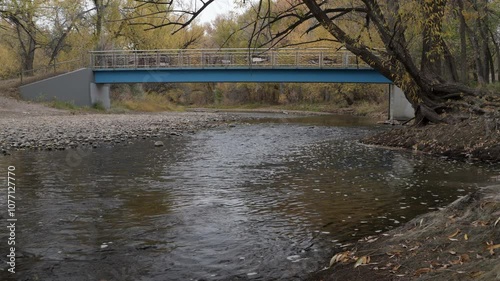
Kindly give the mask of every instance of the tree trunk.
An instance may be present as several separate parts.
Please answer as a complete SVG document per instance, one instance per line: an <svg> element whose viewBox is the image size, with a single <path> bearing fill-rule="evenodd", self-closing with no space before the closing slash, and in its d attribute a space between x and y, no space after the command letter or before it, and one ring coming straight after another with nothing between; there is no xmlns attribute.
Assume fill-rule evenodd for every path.
<svg viewBox="0 0 500 281"><path fill-rule="evenodd" d="M29 76L33 75L35 55L36 47L37 49L35 38L34 40L35 30L30 33L23 28L19 25L17 25L16 28L18 36L18 40L21 46L20 50L20 54L22 63L22 70L24 74Z"/></svg>
<svg viewBox="0 0 500 281"><path fill-rule="evenodd" d="M490 78L491 83L495 83L496 79L495 78L495 72L494 59L489 47L488 47L487 51L489 67L491 78Z"/></svg>
<svg viewBox="0 0 500 281"><path fill-rule="evenodd" d="M103 24L104 14L104 9L103 0L93 0L96 10L95 34L95 49L98 50L103 50L104 48L103 44L104 46L102 35Z"/></svg>
<svg viewBox="0 0 500 281"><path fill-rule="evenodd" d="M35 53L36 47L35 40L34 40L31 38L29 38L28 41L28 47L29 45L28 51L25 55L24 53L23 66L23 70L28 71L33 71L34 67Z"/></svg>
<svg viewBox="0 0 500 281"><path fill-rule="evenodd" d="M468 69L467 54L467 43L466 28L466 24L465 19L463 13L463 6L459 5L458 17L459 21L459 25L460 47L460 63L461 67L460 76L460 82L464 83L468 81L467 73Z"/></svg>
<svg viewBox="0 0 500 281"><path fill-rule="evenodd" d="M488 0L479 0L477 7L479 15L477 22L478 27L479 31L480 45L480 51L481 59L483 63L483 76L486 81L484 82L489 83L490 81L490 69L489 58L488 35L488 12L487 10Z"/></svg>

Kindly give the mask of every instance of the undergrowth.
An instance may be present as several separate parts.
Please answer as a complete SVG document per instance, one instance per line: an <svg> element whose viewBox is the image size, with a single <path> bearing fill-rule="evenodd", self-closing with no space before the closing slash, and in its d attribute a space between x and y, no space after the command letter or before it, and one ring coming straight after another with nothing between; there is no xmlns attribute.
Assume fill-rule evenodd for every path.
<svg viewBox="0 0 500 281"><path fill-rule="evenodd" d="M113 102L112 107L114 111L119 110L127 110L143 112L150 112L173 111L182 111L185 109L183 107L173 104L169 100L165 95L154 93L149 93L140 96L136 96L125 99L118 100Z"/></svg>

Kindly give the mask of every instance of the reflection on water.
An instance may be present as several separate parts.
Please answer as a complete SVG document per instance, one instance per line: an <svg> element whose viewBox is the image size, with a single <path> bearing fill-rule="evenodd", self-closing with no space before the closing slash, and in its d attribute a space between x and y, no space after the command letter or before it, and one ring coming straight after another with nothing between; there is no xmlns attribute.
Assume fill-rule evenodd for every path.
<svg viewBox="0 0 500 281"><path fill-rule="evenodd" d="M19 243L23 257L19 259L19 273L21 277L43 280L301 280L310 272L321 268L336 245L395 227L417 215L447 204L481 185L486 185L490 177L498 174L498 168L450 161L360 145L355 140L377 129L362 119L319 116L301 119L270 119L229 128L208 130L189 136L162 139L167 146L156 149L150 141L86 151L76 167L66 165L68 152L20 152L0 159L2 167L15 164L18 172L19 196Z"/></svg>

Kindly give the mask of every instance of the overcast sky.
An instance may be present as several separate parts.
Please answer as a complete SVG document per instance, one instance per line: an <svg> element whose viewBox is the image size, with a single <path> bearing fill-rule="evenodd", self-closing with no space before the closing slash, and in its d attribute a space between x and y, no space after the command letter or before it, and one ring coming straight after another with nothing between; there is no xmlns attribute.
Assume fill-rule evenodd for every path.
<svg viewBox="0 0 500 281"><path fill-rule="evenodd" d="M236 10L236 5L234 4L235 0L216 0L206 8L200 15L200 21L204 23L209 22L216 18L217 15L222 14L228 13L229 11ZM193 0L193 2L196 1L198 6L196 7L201 7L202 5L201 1L199 0Z"/></svg>

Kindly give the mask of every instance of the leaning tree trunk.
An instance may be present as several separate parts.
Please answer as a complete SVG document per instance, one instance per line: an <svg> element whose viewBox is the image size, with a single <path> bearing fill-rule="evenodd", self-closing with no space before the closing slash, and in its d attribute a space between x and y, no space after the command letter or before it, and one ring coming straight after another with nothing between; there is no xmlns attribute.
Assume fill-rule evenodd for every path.
<svg viewBox="0 0 500 281"><path fill-rule="evenodd" d="M425 1L426 8L429 12L436 11L442 16L429 18L428 26L424 33L425 40L423 47L427 49L428 53L422 55L430 59L424 59L427 63L418 67L416 63L419 58L415 58L408 46L412 45L405 39L405 31L409 29L405 24L405 20L401 18L397 11L385 11L384 5L379 5L378 1L372 0L361 0L365 5L364 11L377 33L385 47L384 51L376 51L365 45L357 38L351 36L331 19L315 0L302 0L316 20L333 36L349 50L382 74L402 89L415 111L416 119L416 125L424 125L431 123L454 122L457 113L467 112L473 107L467 100L476 94L475 90L464 84L452 80L458 79L455 73L453 79L445 79L441 73L440 62L445 54L445 44L441 34L444 8L447 2L445 0ZM387 24L395 21L397 25Z"/></svg>

